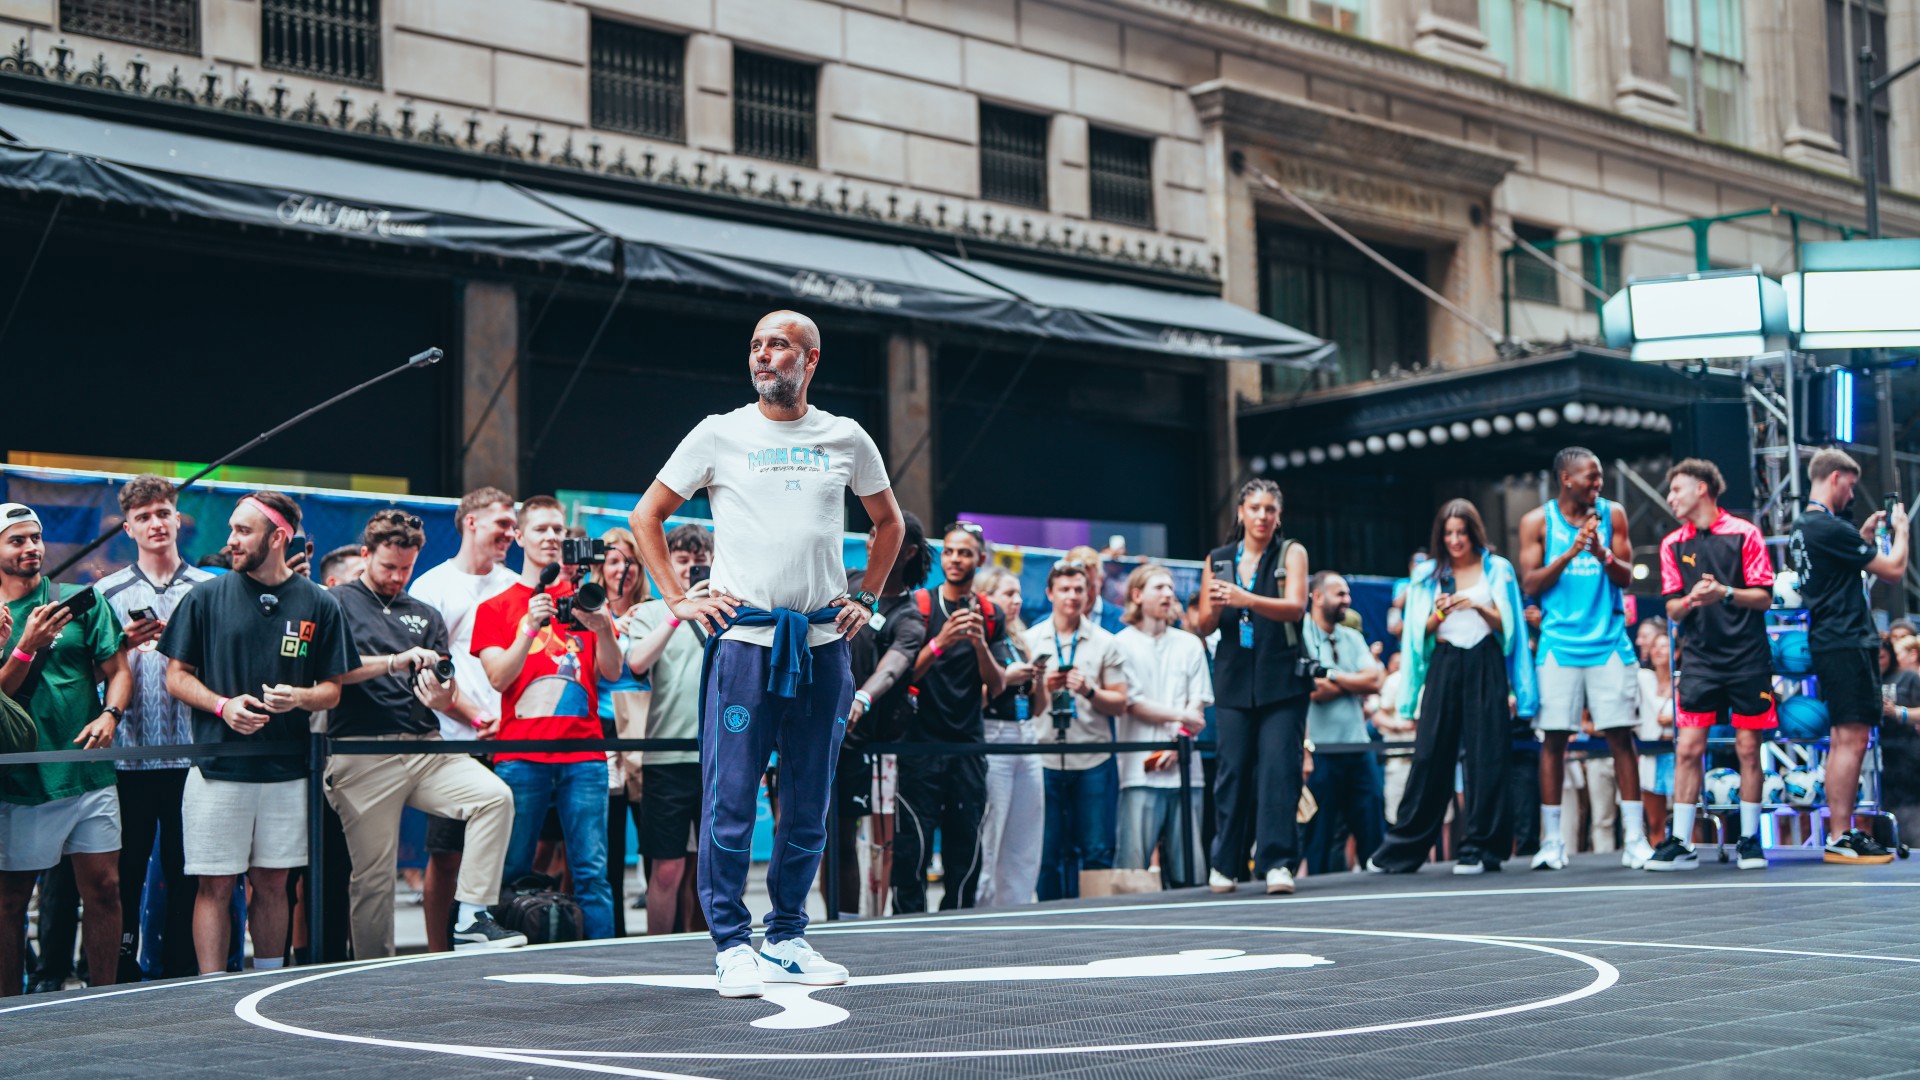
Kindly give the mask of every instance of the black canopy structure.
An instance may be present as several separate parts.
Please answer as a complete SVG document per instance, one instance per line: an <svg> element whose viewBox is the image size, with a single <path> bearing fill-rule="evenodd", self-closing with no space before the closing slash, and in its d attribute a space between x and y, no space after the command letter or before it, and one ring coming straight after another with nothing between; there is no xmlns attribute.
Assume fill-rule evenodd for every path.
<svg viewBox="0 0 1920 1080"><path fill-rule="evenodd" d="M189 217L621 273L637 283L686 288L797 306L827 307L1079 346L1314 368L1330 359L1334 346L1215 296L1072 278L937 253L916 246L833 235L552 191L499 179L462 176L230 140L73 113L0 103L0 188L92 199Z"/></svg>
<svg viewBox="0 0 1920 1080"><path fill-rule="evenodd" d="M366 241L567 264L604 273L614 269L616 242L499 181L456 177L189 134L69 113L0 104L0 129L11 141L0 141L0 188L92 199L205 219L347 237Z"/></svg>

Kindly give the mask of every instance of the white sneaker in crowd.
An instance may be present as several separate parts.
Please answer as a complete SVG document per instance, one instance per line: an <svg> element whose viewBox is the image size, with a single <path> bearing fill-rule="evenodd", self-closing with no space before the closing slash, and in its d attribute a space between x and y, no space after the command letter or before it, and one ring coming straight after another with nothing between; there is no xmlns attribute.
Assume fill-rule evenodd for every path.
<svg viewBox="0 0 1920 1080"><path fill-rule="evenodd" d="M817 986L830 986L844 984L850 978L848 969L823 957L803 938L794 938L763 947L759 956L765 963L764 978L770 982L795 983Z"/></svg>
<svg viewBox="0 0 1920 1080"><path fill-rule="evenodd" d="M1532 869L1562 870L1568 866L1568 859L1566 849L1562 839L1556 837L1543 840L1539 849L1532 861Z"/></svg>
<svg viewBox="0 0 1920 1080"><path fill-rule="evenodd" d="M1209 873L1208 885L1211 892L1218 893L1230 893L1235 891L1236 883L1216 869L1211 869Z"/></svg>
<svg viewBox="0 0 1920 1080"><path fill-rule="evenodd" d="M765 992L760 957L749 943L732 947L718 954L716 958L717 989L720 996L730 998L761 998Z"/></svg>
<svg viewBox="0 0 1920 1080"><path fill-rule="evenodd" d="M1293 876L1290 870L1284 867L1276 867L1269 870L1266 876L1266 893L1271 894L1292 894L1295 890L1295 884Z"/></svg>
<svg viewBox="0 0 1920 1080"><path fill-rule="evenodd" d="M1637 870L1644 869L1647 863L1654 855L1654 848L1643 838L1636 838L1627 842L1622 853L1622 865L1628 868Z"/></svg>

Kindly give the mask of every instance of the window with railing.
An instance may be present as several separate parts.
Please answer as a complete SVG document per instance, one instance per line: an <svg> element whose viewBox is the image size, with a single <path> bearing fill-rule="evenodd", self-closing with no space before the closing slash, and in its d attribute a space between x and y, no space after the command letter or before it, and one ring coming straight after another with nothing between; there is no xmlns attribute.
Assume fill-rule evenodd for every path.
<svg viewBox="0 0 1920 1080"><path fill-rule="evenodd" d="M1560 303L1559 278L1552 267L1516 245L1516 250L1508 256L1511 278L1511 294L1516 299L1551 304ZM1535 247L1552 259L1556 232L1553 228L1514 222L1514 234L1522 241Z"/></svg>
<svg viewBox="0 0 1920 1080"><path fill-rule="evenodd" d="M327 80L374 87L381 86L381 16L379 0L261 0L261 55L263 68Z"/></svg>
<svg viewBox="0 0 1920 1080"><path fill-rule="evenodd" d="M172 51L197 53L199 49L199 0L61 0L59 7L61 32L105 38Z"/></svg>
<svg viewBox="0 0 1920 1080"><path fill-rule="evenodd" d="M1095 128L1089 131L1090 216L1094 219L1147 228L1154 225L1153 194L1151 162L1153 143L1151 139Z"/></svg>
<svg viewBox="0 0 1920 1080"><path fill-rule="evenodd" d="M594 18L591 29L591 118L594 127L676 142L684 140L686 38L613 21Z"/></svg>
<svg viewBox="0 0 1920 1080"><path fill-rule="evenodd" d="M734 53L734 97L735 147L738 154L799 166L812 166L816 160L817 97L818 70L814 65L738 50Z"/></svg>
<svg viewBox="0 0 1920 1080"><path fill-rule="evenodd" d="M1844 154L1858 162L1853 136L1859 121L1856 68L1859 49L1869 46L1874 50L1874 77L1884 77L1888 70L1887 16L1884 4L1876 0L1826 0L1826 21L1831 133ZM1880 181L1892 183L1890 131L1891 106L1890 95L1882 93L1874 103L1872 114L1879 150L1876 161Z"/></svg>
<svg viewBox="0 0 1920 1080"><path fill-rule="evenodd" d="M1488 52L1506 64L1511 78L1524 84L1566 95L1573 94L1572 0L1480 0L1481 28L1488 41Z"/></svg>
<svg viewBox="0 0 1920 1080"><path fill-rule="evenodd" d="M1740 141L1744 128L1744 41L1742 0L1667 0L1667 13L1671 83L1688 115L1693 118L1696 131L1711 138L1732 142Z"/></svg>
<svg viewBox="0 0 1920 1080"><path fill-rule="evenodd" d="M980 186L982 199L1045 210L1048 206L1048 117L982 103L980 107Z"/></svg>

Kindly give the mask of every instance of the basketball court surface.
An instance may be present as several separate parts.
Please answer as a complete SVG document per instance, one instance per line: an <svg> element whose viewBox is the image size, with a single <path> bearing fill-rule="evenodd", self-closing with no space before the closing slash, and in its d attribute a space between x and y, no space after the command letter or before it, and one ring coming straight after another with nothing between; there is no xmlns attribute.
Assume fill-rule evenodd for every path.
<svg viewBox="0 0 1920 1080"><path fill-rule="evenodd" d="M1710 860L1698 872L1658 876L1622 870L1612 856L1580 857L1568 871L1455 878L1436 868L1403 878L1355 875L1306 879L1294 898L1267 898L1250 886L1227 898L1194 891L909 919L816 924L809 938L856 975L844 988L774 987L763 1001L725 1001L712 992L712 945L703 937L678 936L424 957L9 999L0 1008L0 1043L8 1076L461 1077L1240 1077L1610 1076L1920 1077L1920 862L1853 868L1791 862L1744 874Z"/></svg>

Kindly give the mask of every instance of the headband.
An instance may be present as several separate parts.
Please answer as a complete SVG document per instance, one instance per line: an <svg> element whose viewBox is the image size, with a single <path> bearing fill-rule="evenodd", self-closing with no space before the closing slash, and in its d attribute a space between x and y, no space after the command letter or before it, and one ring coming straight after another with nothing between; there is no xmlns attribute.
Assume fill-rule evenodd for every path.
<svg viewBox="0 0 1920 1080"><path fill-rule="evenodd" d="M240 505L254 509L270 521L277 529L285 531L289 542L296 533L286 520L284 516L262 501L250 495L240 500Z"/></svg>

